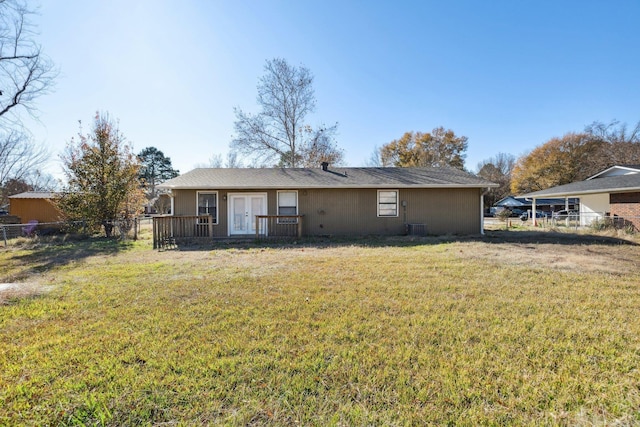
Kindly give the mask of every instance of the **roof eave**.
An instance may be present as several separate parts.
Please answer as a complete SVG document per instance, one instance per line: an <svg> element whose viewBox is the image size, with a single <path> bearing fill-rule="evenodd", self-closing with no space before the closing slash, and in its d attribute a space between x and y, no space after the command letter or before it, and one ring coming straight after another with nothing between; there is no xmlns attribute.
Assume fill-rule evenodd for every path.
<svg viewBox="0 0 640 427"><path fill-rule="evenodd" d="M494 188L500 185L492 183L490 184L442 184L422 185L418 184L414 185L397 185L391 184L369 185L360 185L348 186L344 185L336 186L320 186L300 185L292 186L288 185L274 186L250 186L250 185L236 186L156 186L159 188L173 190L244 190L248 189L255 190L262 189L266 190L287 189L378 189L382 188L413 189L426 188L434 189L441 188L445 189L456 188L476 188L480 189L487 188Z"/></svg>
<svg viewBox="0 0 640 427"><path fill-rule="evenodd" d="M640 187L621 187L623 188L599 189L578 191L574 191L555 193L547 193L533 196L529 195L518 196L518 197L535 198L543 198L566 197L578 197L581 195L599 194L606 193L616 193L635 192L640 191Z"/></svg>
<svg viewBox="0 0 640 427"><path fill-rule="evenodd" d="M605 170L598 173L592 176L587 178L586 181L601 177L603 175L612 170L616 169L620 169L633 172L640 172L640 170L634 167L617 165L615 165L610 167Z"/></svg>

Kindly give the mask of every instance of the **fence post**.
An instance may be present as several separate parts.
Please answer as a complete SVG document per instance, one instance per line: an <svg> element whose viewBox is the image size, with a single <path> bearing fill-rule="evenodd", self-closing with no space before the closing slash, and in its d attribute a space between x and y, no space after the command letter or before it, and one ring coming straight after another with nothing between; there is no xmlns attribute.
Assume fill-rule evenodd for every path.
<svg viewBox="0 0 640 427"><path fill-rule="evenodd" d="M158 219L154 217L153 220L152 224L153 244L153 249L157 249L158 247L158 237L159 219Z"/></svg>
<svg viewBox="0 0 640 427"><path fill-rule="evenodd" d="M301 238L302 234L302 216L298 216L297 227L297 238Z"/></svg>
<svg viewBox="0 0 640 427"><path fill-rule="evenodd" d="M259 229L260 219L258 215L255 216L256 222L255 226L256 232L256 239L259 239Z"/></svg>
<svg viewBox="0 0 640 427"><path fill-rule="evenodd" d="M2 226L3 236L4 242L4 246L7 247L7 241L6 228L3 224Z"/></svg>

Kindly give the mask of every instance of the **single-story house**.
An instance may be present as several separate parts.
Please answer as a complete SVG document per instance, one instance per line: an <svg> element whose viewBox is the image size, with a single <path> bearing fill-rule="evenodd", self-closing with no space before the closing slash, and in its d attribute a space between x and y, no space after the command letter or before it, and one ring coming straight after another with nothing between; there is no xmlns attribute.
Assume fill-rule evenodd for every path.
<svg viewBox="0 0 640 427"><path fill-rule="evenodd" d="M578 206L579 202L577 198L540 198L536 200L536 210L552 213L556 211L574 209ZM500 208L504 208L512 210L517 209L524 211L532 210L532 206L533 200L525 197L520 197L508 196L495 203L494 206Z"/></svg>
<svg viewBox="0 0 640 427"><path fill-rule="evenodd" d="M165 193L161 193L152 199L148 201L144 208L144 213L148 215L155 214L166 214L170 213L171 199L169 195Z"/></svg>
<svg viewBox="0 0 640 427"><path fill-rule="evenodd" d="M31 221L36 221L40 223L49 223L61 221L63 218L63 214L57 207L54 201L56 194L51 192L24 192L15 195L9 196L9 214L20 218L21 223L27 223Z"/></svg>
<svg viewBox="0 0 640 427"><path fill-rule="evenodd" d="M581 225L590 225L593 221L608 218L615 218L618 222L622 221L627 225L631 225L636 229L640 229L640 165L622 165L611 167L585 180L526 194L521 196L532 199L534 206L539 198L558 197L566 198L573 197L579 198L580 202L579 212Z"/></svg>
<svg viewBox="0 0 640 427"><path fill-rule="evenodd" d="M330 168L324 162L321 168L199 168L167 181L158 187L170 190L172 201L171 212L175 220L169 228L172 235L189 233L195 227L177 222L180 218L208 215L211 223L201 217L197 219L197 224L207 223L205 237L279 235L279 229L295 224L297 235L311 236L326 235L400 235L409 233L422 234L477 234L483 232L483 191L497 185L464 171L452 168Z"/></svg>

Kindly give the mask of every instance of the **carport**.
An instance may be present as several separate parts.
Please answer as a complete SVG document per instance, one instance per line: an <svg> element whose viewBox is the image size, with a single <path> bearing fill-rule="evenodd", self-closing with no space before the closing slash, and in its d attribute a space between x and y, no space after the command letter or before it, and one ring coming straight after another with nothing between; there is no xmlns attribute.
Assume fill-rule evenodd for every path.
<svg viewBox="0 0 640 427"><path fill-rule="evenodd" d="M640 229L640 168L623 175L603 176L597 175L584 181L576 182L522 195L532 200L532 207L535 212L537 200L541 198L563 198L568 199L572 197L579 198L579 202L580 226L588 226L594 221L610 217L622 218L629 223L636 229ZM534 226L537 219L533 218Z"/></svg>

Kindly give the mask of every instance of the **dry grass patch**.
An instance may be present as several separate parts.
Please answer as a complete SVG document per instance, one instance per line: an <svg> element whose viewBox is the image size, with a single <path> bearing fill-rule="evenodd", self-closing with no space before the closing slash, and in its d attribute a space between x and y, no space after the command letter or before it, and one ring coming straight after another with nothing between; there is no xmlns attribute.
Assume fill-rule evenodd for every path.
<svg viewBox="0 0 640 427"><path fill-rule="evenodd" d="M534 268L548 268L568 271L619 274L627 274L640 271L640 244L631 236L622 237L603 235L596 236L553 232L543 233L536 231L514 231L510 232L498 231L489 231L487 240L463 243L455 247L459 256L468 259L474 259L485 262L523 266Z"/></svg>

